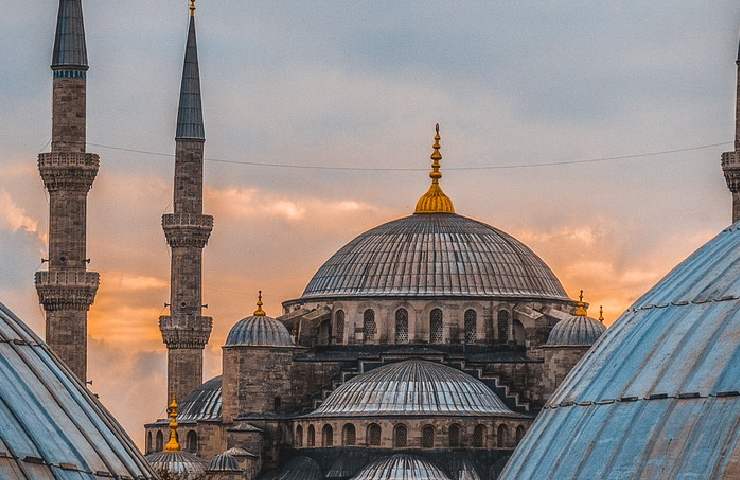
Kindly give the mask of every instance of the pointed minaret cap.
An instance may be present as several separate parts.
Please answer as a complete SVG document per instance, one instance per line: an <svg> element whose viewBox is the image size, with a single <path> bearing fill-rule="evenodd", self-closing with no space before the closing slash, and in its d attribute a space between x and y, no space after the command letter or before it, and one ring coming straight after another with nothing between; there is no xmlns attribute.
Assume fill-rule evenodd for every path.
<svg viewBox="0 0 740 480"><path fill-rule="evenodd" d="M81 0L59 0L56 29L51 68L55 70L73 69L78 70L87 70L88 68L83 12Z"/></svg>
<svg viewBox="0 0 740 480"><path fill-rule="evenodd" d="M178 434L177 430L178 426L177 418L178 414L178 407L176 399L173 398L168 410L170 433L169 439L163 450L167 452L177 452L181 450L181 446L179 442Z"/></svg>
<svg viewBox="0 0 740 480"><path fill-rule="evenodd" d="M453 202L442 190L438 182L442 176L440 171L441 167L440 161L442 158L440 140L441 140L439 123L436 123L436 129L435 140L433 146L433 152L430 157L433 160L432 165L432 169L428 176L431 178L431 184L428 190L419 200L414 213L455 213Z"/></svg>
<svg viewBox="0 0 740 480"><path fill-rule="evenodd" d="M180 92L177 121L176 139L184 139L205 140L205 133L201 103L201 95L195 23L195 0L190 0L190 19L186 50L185 54Z"/></svg>

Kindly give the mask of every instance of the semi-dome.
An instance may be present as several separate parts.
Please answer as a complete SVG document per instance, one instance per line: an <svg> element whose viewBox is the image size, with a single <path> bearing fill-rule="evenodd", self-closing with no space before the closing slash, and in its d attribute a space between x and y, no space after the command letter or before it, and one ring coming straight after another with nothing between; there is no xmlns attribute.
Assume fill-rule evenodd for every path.
<svg viewBox="0 0 740 480"><path fill-rule="evenodd" d="M499 416L516 415L496 395L493 391L482 382L463 372L441 364L418 360L410 360L380 367L358 376L339 386L310 416L315 417L378 416L427 415L445 416Z"/></svg>
<svg viewBox="0 0 740 480"><path fill-rule="evenodd" d="M376 227L362 234L343 247L321 266L304 290L301 300L327 300L345 297L488 297L497 296L568 301L567 296L560 282L546 264L528 247L501 230L455 213L451 200L442 192L439 182L442 175L440 171L439 132L435 138L430 188L420 199L414 214Z"/></svg>
<svg viewBox="0 0 740 480"><path fill-rule="evenodd" d="M293 339L283 324L279 321L266 315L262 308L262 297L260 292L258 304L258 308L253 315L238 321L231 329L228 335L226 343L226 347L243 346L278 347L291 347L295 345Z"/></svg>
<svg viewBox="0 0 740 480"><path fill-rule="evenodd" d="M311 458L303 456L291 458L278 473L270 477L275 480L323 480L320 467L316 461Z"/></svg>
<svg viewBox="0 0 740 480"><path fill-rule="evenodd" d="M233 456L226 452L224 452L213 457L209 463L207 470L209 472L239 472L240 470L238 462Z"/></svg>
<svg viewBox="0 0 740 480"><path fill-rule="evenodd" d="M403 454L398 454L381 458L371 463L361 470L352 480L450 480L448 476L441 470L433 464L423 459L414 456Z"/></svg>
<svg viewBox="0 0 740 480"><path fill-rule="evenodd" d="M162 451L149 454L145 457L153 469L158 472L166 472L181 475L185 474L193 476L205 474L207 465L205 461L193 454L181 451L173 452Z"/></svg>
<svg viewBox="0 0 740 480"><path fill-rule="evenodd" d="M191 422L209 420L215 420L220 418L223 406L222 395L222 376L219 375L202 384L189 394L179 407L178 422Z"/></svg>
<svg viewBox="0 0 740 480"><path fill-rule="evenodd" d="M550 332L546 345L554 347L557 346L589 346L593 345L606 329L605 325L601 321L588 317L583 299L583 292L577 306L576 314L568 318L557 323Z"/></svg>
<svg viewBox="0 0 740 480"><path fill-rule="evenodd" d="M695 252L632 305L599 340L553 395L515 452L501 478L511 480L555 478L584 479L602 478L607 479L638 478L665 479L686 478L719 479L740 478L740 334L740 223L736 223Z"/></svg>
<svg viewBox="0 0 740 480"><path fill-rule="evenodd" d="M18 317L0 303L0 410L0 478L68 479L92 480L112 477L119 478L156 479L155 474L119 424L66 366L62 364L45 343Z"/></svg>

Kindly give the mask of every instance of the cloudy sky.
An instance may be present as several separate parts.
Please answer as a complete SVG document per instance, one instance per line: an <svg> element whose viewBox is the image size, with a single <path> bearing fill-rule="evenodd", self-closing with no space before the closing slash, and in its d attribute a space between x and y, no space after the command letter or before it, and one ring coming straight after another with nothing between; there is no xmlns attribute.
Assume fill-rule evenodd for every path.
<svg viewBox="0 0 740 480"><path fill-rule="evenodd" d="M442 125L444 187L461 213L497 226L529 244L555 271L572 297L583 288L590 303L604 305L609 322L673 266L729 223L730 201L718 163L728 144L679 153L555 167L452 171L459 167L514 166L682 149L732 141L734 130L734 97L740 4L733 0L422 2L366 2L199 0L198 29L208 158L307 166L427 168L435 121ZM156 322L168 297L169 252L160 228L160 214L172 211L172 157L123 151L173 152L177 95L187 24L186 0L85 1L89 58L88 151L102 154L102 168L89 197L88 253L103 280L90 316L90 374L95 391L141 445L144 423L162 415L166 398L166 358ZM217 222L204 261L204 298L215 323L203 370L210 376L219 373L222 342L231 324L253 311L256 291L264 289L268 313L280 314L280 301L298 296L318 266L342 245L371 226L410 213L428 181L424 171L360 172L246 166L209 160L206 165L205 209ZM36 154L49 149L51 97L50 60L57 1L4 0L0 26L0 266L0 299L42 334L43 320L32 277L46 253L48 201L36 168Z"/></svg>

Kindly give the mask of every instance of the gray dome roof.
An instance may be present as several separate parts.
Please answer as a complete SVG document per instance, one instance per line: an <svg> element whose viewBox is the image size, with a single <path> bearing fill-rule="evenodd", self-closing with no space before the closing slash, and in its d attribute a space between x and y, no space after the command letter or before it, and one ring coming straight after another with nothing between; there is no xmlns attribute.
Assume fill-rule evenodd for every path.
<svg viewBox="0 0 740 480"><path fill-rule="evenodd" d="M309 457L300 456L290 459L278 474L274 476L274 480L323 480L320 468L317 462Z"/></svg>
<svg viewBox="0 0 740 480"><path fill-rule="evenodd" d="M441 364L417 360L410 360L380 367L358 376L339 386L310 416L314 417L379 416L424 415L455 416L498 416L515 414L496 395L489 387L466 373Z"/></svg>
<svg viewBox="0 0 740 480"><path fill-rule="evenodd" d="M195 455L183 451L171 452L163 451L150 454L145 457L153 469L158 472L166 472L180 474L200 475L206 472L206 462Z"/></svg>
<svg viewBox="0 0 740 480"><path fill-rule="evenodd" d="M450 480L438 467L427 461L414 456L403 454L397 454L387 457L385 457L373 462L361 470L352 480Z"/></svg>
<svg viewBox="0 0 740 480"><path fill-rule="evenodd" d="M241 471L241 470L237 461L235 458L226 452L220 454L213 457L208 466L208 472L237 472Z"/></svg>
<svg viewBox="0 0 740 480"><path fill-rule="evenodd" d="M554 394L516 450L501 478L510 480L552 478L590 479L594 478L615 479L737 478L740 461L740 349L740 222L717 236L684 261L632 305L599 340Z"/></svg>
<svg viewBox="0 0 740 480"><path fill-rule="evenodd" d="M222 406L222 376L219 375L206 382L191 392L179 406L178 417L178 422L190 422L206 420L215 420L221 418Z"/></svg>
<svg viewBox="0 0 740 480"><path fill-rule="evenodd" d="M416 214L378 226L362 234L343 247L322 266L308 284L302 296L302 300L327 299L354 296L399 296L422 297L436 296L475 297L501 296L567 300L567 296L560 282L547 265L526 246L509 235L491 226L454 214L433 213L429 214Z"/></svg>
<svg viewBox="0 0 740 480"><path fill-rule="evenodd" d="M596 341L607 328L599 321L589 317L575 315L570 318L558 322L550 332L546 345L549 346L592 346Z"/></svg>
<svg viewBox="0 0 740 480"><path fill-rule="evenodd" d="M153 479L157 477L120 425L88 390L57 358L48 347L26 324L0 302L0 422L0 477L26 479L91 480L112 477L140 478Z"/></svg>
<svg viewBox="0 0 740 480"><path fill-rule="evenodd" d="M273 318L266 316L256 316L252 315L237 322L230 331L227 338L226 346L258 346L281 347L291 347L295 345L293 339L283 324L279 321Z"/></svg>

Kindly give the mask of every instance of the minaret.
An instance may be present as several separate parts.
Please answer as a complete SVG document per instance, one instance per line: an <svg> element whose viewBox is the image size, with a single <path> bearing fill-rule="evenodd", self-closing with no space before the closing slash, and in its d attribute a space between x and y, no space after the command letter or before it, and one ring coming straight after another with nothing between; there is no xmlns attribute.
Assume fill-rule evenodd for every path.
<svg viewBox="0 0 740 480"><path fill-rule="evenodd" d="M35 276L35 283L40 302L46 311L46 340L50 347L81 381L86 382L87 342L87 313L97 291L99 283L99 273L87 272L86 233L86 219L87 195L99 170L99 155L86 153L86 73L88 69L82 5L80 0L59 0L58 14L51 69L53 73L53 107L51 152L38 155L38 167L50 198L48 272L38 272Z"/></svg>
<svg viewBox="0 0 740 480"><path fill-rule="evenodd" d="M740 45L738 51L738 57L736 62L738 67L737 82L736 111L736 129L734 147L734 152L727 152L722 154L722 166L727 184L732 196L732 219L733 223L740 221Z"/></svg>
<svg viewBox="0 0 740 480"><path fill-rule="evenodd" d="M212 319L201 315L203 306L201 300L202 250L207 243L213 226L213 216L202 214L203 162L205 137L201 106L195 23L195 0L190 1L190 20L180 93L176 132L176 150L174 182L174 213L162 215L162 226L168 243L171 248L171 288L170 315L160 317L159 324L168 353L168 400L183 399L202 383L202 352L208 342L212 327Z"/></svg>

